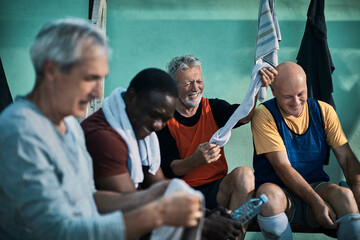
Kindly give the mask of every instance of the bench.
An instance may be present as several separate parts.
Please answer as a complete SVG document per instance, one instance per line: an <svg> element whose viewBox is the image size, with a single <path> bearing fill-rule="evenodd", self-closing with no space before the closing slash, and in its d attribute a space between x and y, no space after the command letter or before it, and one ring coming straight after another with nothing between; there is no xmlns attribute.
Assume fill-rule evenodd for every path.
<svg viewBox="0 0 360 240"><path fill-rule="evenodd" d="M328 236L333 238L337 238L337 237L336 233L337 229L326 229L322 227L316 228L312 228L304 225L298 224L291 224L291 228L293 233L322 233ZM260 228L256 222L251 222L253 223L250 223L247 229L247 232L261 232Z"/></svg>

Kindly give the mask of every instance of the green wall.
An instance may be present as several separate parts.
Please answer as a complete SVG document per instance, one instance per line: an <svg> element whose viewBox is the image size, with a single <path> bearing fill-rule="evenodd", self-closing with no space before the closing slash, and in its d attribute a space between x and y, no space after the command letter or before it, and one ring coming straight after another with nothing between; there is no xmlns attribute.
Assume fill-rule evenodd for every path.
<svg viewBox="0 0 360 240"><path fill-rule="evenodd" d="M31 90L35 81L35 73L32 66L29 54L29 49L34 39L36 33L43 24L49 20L66 17L76 17L87 18L88 14L88 1L82 0L66 0L56 1L34 0L29 1L25 0L0 0L0 54L7 79L13 99L17 94L25 94Z"/></svg>
<svg viewBox="0 0 360 240"><path fill-rule="evenodd" d="M131 1L119 0L108 0L107 31L113 51L113 55L110 61L110 74L105 83L105 93L106 97L117 86L127 87L132 77L143 68L154 67L165 69L166 62L176 55L193 54L203 62L203 72L205 84L204 96L222 98L231 103L241 103L249 85L253 61L257 27L258 1L232 0L217 1L213 0L184 1L156 0L135 0ZM36 32L43 23L51 19L69 16L87 18L88 12L88 0L78 0L49 1L44 0L0 0L0 54L12 95L24 94L31 90L34 82L34 72L31 65L28 50ZM360 158L360 69L358 65L360 61L360 0L326 0L325 10L328 32L328 42L333 61L336 68L333 75L334 91L334 98L337 105L337 111L350 144L356 155ZM282 36L279 53L279 61L296 61L296 57L305 28L307 8L310 0L281 0L275 2ZM252 139L250 126L247 125L232 131L232 137L225 149L230 169L240 165L252 167ZM333 155L326 169L335 183L341 180L343 176ZM261 233L248 233L245 239L262 239ZM295 234L295 239L309 239L309 234ZM313 234L310 239L329 239L321 234ZM268 98L273 97L268 89Z"/></svg>
<svg viewBox="0 0 360 240"><path fill-rule="evenodd" d="M180 2L176 1L129 1L109 0L108 5L108 35L114 50L110 66L111 72L105 84L106 96L117 86L127 87L130 79L140 70L147 67L158 67L164 69L167 61L175 56L183 54L193 54L202 60L205 85L205 96L221 98L233 103L242 101L248 87L252 68L257 27L258 1L237 1L233 0L215 1ZM345 132L356 155L360 157L360 105L359 101L360 87L360 71L358 65L360 61L360 1L346 1L326 0L325 10L328 32L328 42L334 64L336 68L333 75L334 91L334 98L337 105L337 111ZM306 22L306 17L309 1L288 1L276 1L276 9L282 36L279 53L279 62L286 61L295 61L304 31ZM252 152L252 140L250 126L248 125L232 131L232 137L230 141L225 147L230 169L240 165L251 166ZM333 181L338 183L343 177L335 158L331 156L330 164L326 169ZM268 90L268 98L272 97L270 90Z"/></svg>

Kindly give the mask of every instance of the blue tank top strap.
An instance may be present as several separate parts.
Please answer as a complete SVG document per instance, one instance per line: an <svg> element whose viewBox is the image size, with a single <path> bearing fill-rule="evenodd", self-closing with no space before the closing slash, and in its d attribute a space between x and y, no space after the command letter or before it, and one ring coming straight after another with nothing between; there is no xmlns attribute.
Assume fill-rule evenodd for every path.
<svg viewBox="0 0 360 240"><path fill-rule="evenodd" d="M290 163L304 178L309 183L320 181L329 181L329 177L323 170L324 163L327 157L328 147L326 141L324 129L324 125L320 108L318 102L314 99L308 97L309 125L306 131L302 134L298 134L292 131L287 125L276 103L276 99L274 98L262 104L269 110L275 120L278 131L283 140ZM276 175L274 170L264 154L257 155L255 150L254 152L254 158L255 182L257 187L266 182L272 182L279 185L283 185L280 179Z"/></svg>

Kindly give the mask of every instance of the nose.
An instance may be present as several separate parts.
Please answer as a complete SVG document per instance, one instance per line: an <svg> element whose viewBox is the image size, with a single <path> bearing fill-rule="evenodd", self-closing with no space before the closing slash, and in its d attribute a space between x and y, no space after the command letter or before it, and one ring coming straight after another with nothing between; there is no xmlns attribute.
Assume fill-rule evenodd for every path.
<svg viewBox="0 0 360 240"><path fill-rule="evenodd" d="M155 131L159 131L160 130L164 127L166 123L159 119L155 120L154 120L152 124L152 126Z"/></svg>
<svg viewBox="0 0 360 240"><path fill-rule="evenodd" d="M300 97L296 96L294 99L294 105L298 106L301 102L300 99Z"/></svg>
<svg viewBox="0 0 360 240"><path fill-rule="evenodd" d="M101 98L103 95L103 79L95 81L95 84L93 89L92 94L94 98Z"/></svg>
<svg viewBox="0 0 360 240"><path fill-rule="evenodd" d="M190 86L190 90L196 92L199 90L199 84L195 81L193 82L191 82Z"/></svg>

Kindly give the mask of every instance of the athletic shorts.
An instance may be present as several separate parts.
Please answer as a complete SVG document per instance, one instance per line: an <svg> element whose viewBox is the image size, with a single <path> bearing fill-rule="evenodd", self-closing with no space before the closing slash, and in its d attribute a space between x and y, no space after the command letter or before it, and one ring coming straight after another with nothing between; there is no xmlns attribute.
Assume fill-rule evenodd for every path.
<svg viewBox="0 0 360 240"><path fill-rule="evenodd" d="M195 189L201 191L205 198L205 204L206 208L210 210L215 208L218 207L218 204L216 199L219 188L219 186L223 178L217 180L207 184L198 186L196 187L192 187Z"/></svg>
<svg viewBox="0 0 360 240"><path fill-rule="evenodd" d="M288 221L291 223L304 225L315 228L320 226L314 226L309 223L308 213L309 207L307 204L294 194L288 189L289 188L284 187L282 189L285 193L290 199L292 203L293 207L293 214L290 220ZM312 184L311 185L312 187L315 191L320 185L328 183L329 182L317 182Z"/></svg>

